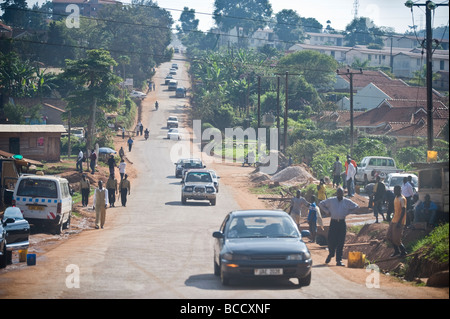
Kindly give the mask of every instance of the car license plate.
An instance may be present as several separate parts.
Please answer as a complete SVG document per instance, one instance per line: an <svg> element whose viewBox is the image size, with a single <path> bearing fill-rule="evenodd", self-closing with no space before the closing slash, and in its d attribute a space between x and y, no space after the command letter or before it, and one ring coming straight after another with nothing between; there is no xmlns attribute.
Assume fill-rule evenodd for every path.
<svg viewBox="0 0 450 319"><path fill-rule="evenodd" d="M45 208L42 206L33 205L28 207L30 208L28 209L33 210L42 210Z"/></svg>
<svg viewBox="0 0 450 319"><path fill-rule="evenodd" d="M266 269L255 269L254 272L255 275L282 275L283 273L283 269L281 268L270 268Z"/></svg>

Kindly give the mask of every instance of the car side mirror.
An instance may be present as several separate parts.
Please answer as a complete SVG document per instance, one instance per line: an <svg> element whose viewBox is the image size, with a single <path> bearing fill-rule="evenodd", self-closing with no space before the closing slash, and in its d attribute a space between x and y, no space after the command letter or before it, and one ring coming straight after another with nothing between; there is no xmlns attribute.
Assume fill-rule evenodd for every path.
<svg viewBox="0 0 450 319"><path fill-rule="evenodd" d="M13 218L8 218L4 221L4 225L11 223L14 223L15 221L15 219Z"/></svg>
<svg viewBox="0 0 450 319"><path fill-rule="evenodd" d="M215 238L220 239L224 238L224 234L220 231L217 231L213 232L212 236Z"/></svg>
<svg viewBox="0 0 450 319"><path fill-rule="evenodd" d="M302 230L301 232L301 236L304 237L310 237L311 235L309 230Z"/></svg>

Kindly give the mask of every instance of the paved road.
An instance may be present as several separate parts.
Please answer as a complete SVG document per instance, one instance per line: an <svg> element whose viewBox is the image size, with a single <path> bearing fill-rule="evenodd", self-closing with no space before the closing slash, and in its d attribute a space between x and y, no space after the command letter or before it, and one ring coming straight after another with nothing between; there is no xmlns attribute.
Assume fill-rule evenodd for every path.
<svg viewBox="0 0 450 319"><path fill-rule="evenodd" d="M150 129L150 138L147 142L141 137L136 138L130 157L139 173L133 184L127 207L119 207L107 210L108 217L105 229L88 231L72 238L38 258L36 266L0 274L0 298L93 298L210 299L242 299L367 298L409 298L400 291L389 289L368 289L364 282L358 283L345 280L323 264L314 265L311 286L299 289L295 281L267 282L260 283L242 282L230 287L222 287L219 280L213 273L212 232L218 229L226 213L239 207L226 185L221 185L216 207L206 202L190 202L182 207L180 200L180 180L174 177L173 150L180 142L167 140L165 122L169 114L184 115L186 99L173 98L174 93L166 90L166 86L158 85L156 93L161 109L146 108L142 112L149 112L148 122L143 124ZM162 82L171 64L167 62L158 69L157 78ZM179 78L186 79L186 70L179 71ZM189 145L189 138L181 142Z"/></svg>

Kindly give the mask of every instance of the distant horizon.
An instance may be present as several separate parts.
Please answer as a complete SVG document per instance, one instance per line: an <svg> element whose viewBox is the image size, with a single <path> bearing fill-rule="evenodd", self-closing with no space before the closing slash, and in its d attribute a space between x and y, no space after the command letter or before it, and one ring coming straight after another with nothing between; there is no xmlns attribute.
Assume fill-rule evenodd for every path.
<svg viewBox="0 0 450 319"><path fill-rule="evenodd" d="M314 18L325 27L327 26L327 21L331 21L330 26L337 31L344 31L346 26L351 23L355 16L355 4L357 3L357 17L366 17L371 19L377 27L386 27L395 29L395 33L402 34L411 31L410 27L414 23L417 27L416 31L425 30L425 10L421 7L413 7L413 14L404 4L406 0L341 0L339 1L327 0L322 1L319 10L315 4L311 5L311 1L301 0L269 0L274 14L284 9L291 9L295 11L303 18ZM195 10L195 18L199 20L199 30L206 32L211 28L215 27L213 16L214 6L214 0L156 0L155 3L160 7L170 12L174 21L174 25L178 24L179 17L184 7ZM449 7L442 6L436 8L432 18L432 28L448 26L449 20ZM40 6L48 0L27 0L29 8L37 2ZM131 0L117 0L128 5ZM448 1L435 2L438 3L448 3ZM447 38L448 38L449 31L447 30Z"/></svg>

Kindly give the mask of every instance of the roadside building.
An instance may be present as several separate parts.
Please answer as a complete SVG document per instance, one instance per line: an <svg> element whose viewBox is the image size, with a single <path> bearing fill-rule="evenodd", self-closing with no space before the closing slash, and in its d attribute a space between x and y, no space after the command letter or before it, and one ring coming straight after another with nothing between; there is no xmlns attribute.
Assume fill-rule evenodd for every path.
<svg viewBox="0 0 450 319"><path fill-rule="evenodd" d="M39 161L60 161L61 134L67 132L63 125L30 125L8 124L0 124L0 150L2 150L14 154L19 154L27 158Z"/></svg>

